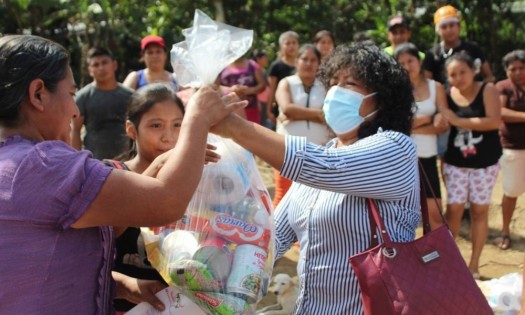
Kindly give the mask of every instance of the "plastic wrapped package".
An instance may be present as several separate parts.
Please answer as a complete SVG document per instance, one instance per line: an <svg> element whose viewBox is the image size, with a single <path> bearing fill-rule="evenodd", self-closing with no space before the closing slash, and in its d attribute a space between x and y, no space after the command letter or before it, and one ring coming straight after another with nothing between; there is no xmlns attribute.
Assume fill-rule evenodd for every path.
<svg viewBox="0 0 525 315"><path fill-rule="evenodd" d="M182 219L168 226L141 229L150 262L160 273L169 285L179 288L208 314L232 315L237 314L253 314L257 304L266 293L269 280L272 274L274 241L273 210L271 200L251 154L230 140L210 135L207 142L217 146L217 151L221 156L220 162L205 165L199 185Z"/></svg>
<svg viewBox="0 0 525 315"><path fill-rule="evenodd" d="M170 53L171 64L177 81L181 86L186 87L198 88L203 85L214 83L220 72L228 65L246 53L251 46L253 41L253 31L235 27L214 21L201 11L196 9L192 28L183 29L184 41L174 44Z"/></svg>
<svg viewBox="0 0 525 315"><path fill-rule="evenodd" d="M522 283L522 275L517 273L510 273L498 278L485 281L479 281L478 284L486 297L492 309L496 315L503 314L519 314L521 307Z"/></svg>

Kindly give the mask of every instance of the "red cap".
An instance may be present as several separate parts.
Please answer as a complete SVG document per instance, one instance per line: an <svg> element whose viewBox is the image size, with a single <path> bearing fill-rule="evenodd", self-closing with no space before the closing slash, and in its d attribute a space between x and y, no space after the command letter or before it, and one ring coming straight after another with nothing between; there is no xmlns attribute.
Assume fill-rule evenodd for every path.
<svg viewBox="0 0 525 315"><path fill-rule="evenodd" d="M145 50L148 45L152 44L156 44L162 47L163 48L165 48L165 43L162 37L161 37L154 35L146 35L141 41L141 50Z"/></svg>

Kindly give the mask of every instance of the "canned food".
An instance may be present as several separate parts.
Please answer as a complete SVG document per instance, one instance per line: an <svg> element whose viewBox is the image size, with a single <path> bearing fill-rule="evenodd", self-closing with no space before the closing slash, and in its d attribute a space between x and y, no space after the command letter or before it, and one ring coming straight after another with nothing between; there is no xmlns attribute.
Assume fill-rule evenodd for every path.
<svg viewBox="0 0 525 315"><path fill-rule="evenodd" d="M268 257L266 251L256 246L248 244L238 245L234 254L232 269L228 278L226 289L228 293L241 298L251 304L256 303L260 293L267 257Z"/></svg>
<svg viewBox="0 0 525 315"><path fill-rule="evenodd" d="M202 242L200 248L193 254L193 259L201 262L206 265L216 280L220 281L222 285L224 285L230 272L232 263L232 256L231 251L227 248L228 243L223 239L219 237L211 237Z"/></svg>

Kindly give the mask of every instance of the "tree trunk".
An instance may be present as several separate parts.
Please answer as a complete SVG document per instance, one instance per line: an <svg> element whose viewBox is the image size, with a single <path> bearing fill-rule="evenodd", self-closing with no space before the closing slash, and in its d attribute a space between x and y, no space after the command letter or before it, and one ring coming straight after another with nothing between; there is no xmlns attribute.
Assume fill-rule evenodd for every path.
<svg viewBox="0 0 525 315"><path fill-rule="evenodd" d="M215 7L216 11L216 21L224 23L226 23L223 4L222 0L214 0L213 3Z"/></svg>

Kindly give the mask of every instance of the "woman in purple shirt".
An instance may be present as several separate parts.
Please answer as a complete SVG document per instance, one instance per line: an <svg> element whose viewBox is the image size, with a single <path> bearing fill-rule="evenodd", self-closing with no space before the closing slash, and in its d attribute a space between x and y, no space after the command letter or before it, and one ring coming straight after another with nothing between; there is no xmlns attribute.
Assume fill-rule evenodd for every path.
<svg viewBox="0 0 525 315"><path fill-rule="evenodd" d="M167 224L180 218L199 181L204 162L207 134L210 127L229 113L245 106L245 102L233 102L231 95L221 99L217 91L209 87L201 88L190 101L175 150L163 163L154 178L111 168L92 158L88 151L78 151L70 147L71 120L79 114L74 99L76 87L69 64L69 55L63 47L51 41L35 36L13 35L0 38L0 249L0 283L0 314L113 314L112 299L116 296L138 302L146 300L162 310L153 294L160 287L118 274L111 274L113 259L113 226L154 226Z"/></svg>

